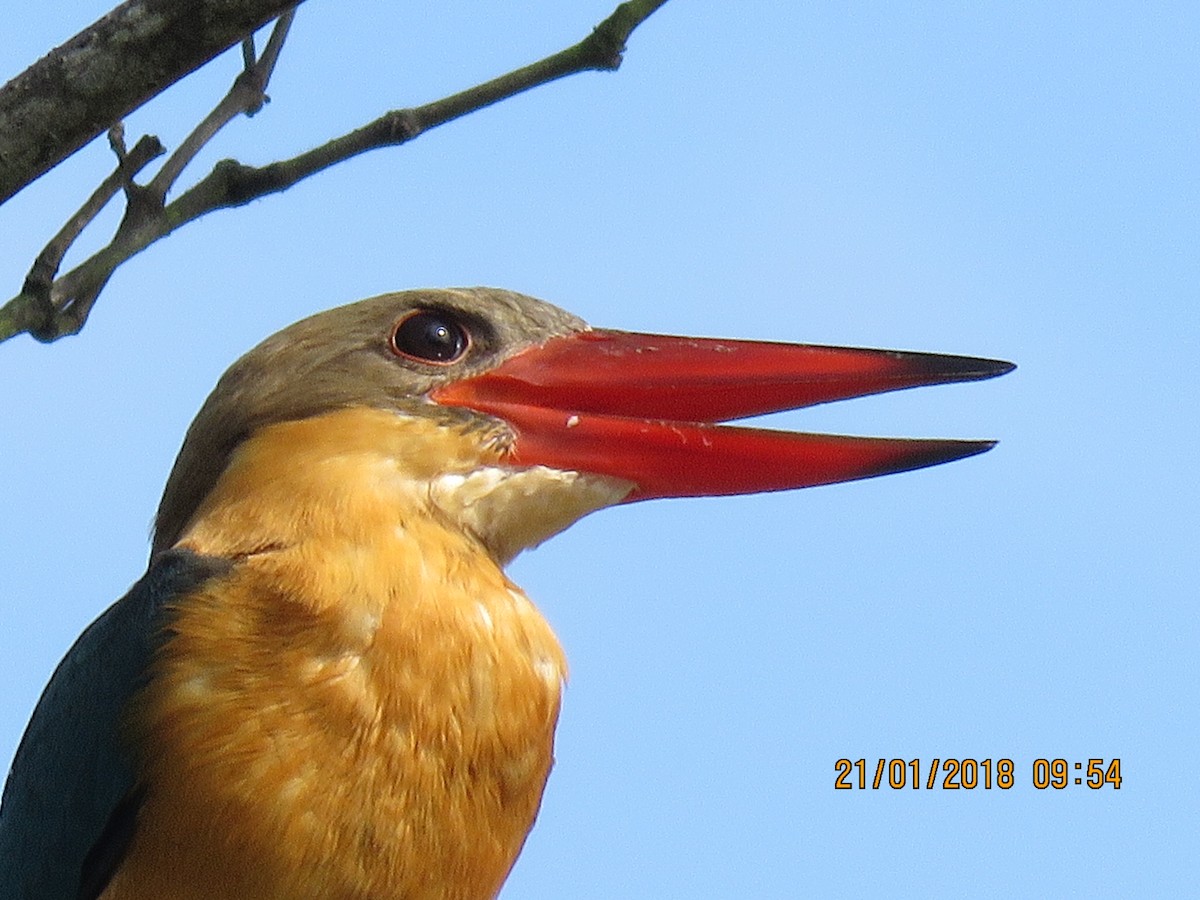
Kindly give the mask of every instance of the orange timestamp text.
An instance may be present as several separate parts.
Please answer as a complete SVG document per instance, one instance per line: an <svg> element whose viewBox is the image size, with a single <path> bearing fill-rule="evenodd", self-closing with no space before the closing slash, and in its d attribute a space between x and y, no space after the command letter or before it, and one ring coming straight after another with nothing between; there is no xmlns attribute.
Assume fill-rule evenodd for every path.
<svg viewBox="0 0 1200 900"><path fill-rule="evenodd" d="M835 761L835 790L924 789L960 790L991 789L1009 790L1018 783L1017 768L1012 759L937 758L927 759L877 759L871 764L864 758L856 759L842 758ZM1108 787L1120 790L1122 779L1120 758L1078 760L1039 758L1032 762L1030 783L1038 790L1060 790L1076 786L1098 790Z"/></svg>

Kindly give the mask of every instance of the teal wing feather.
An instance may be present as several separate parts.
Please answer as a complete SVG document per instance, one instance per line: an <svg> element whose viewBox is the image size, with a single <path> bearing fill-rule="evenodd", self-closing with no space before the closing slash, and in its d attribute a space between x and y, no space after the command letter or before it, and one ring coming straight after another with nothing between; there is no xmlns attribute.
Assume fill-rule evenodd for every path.
<svg viewBox="0 0 1200 900"><path fill-rule="evenodd" d="M17 751L0 802L0 896L9 900L91 900L102 893L134 833L139 795L132 761L119 735L123 711L129 699L144 682L148 664L169 628L169 609L208 580L227 571L229 562L181 550L159 553L142 579L84 631L59 665L39 701Z"/></svg>

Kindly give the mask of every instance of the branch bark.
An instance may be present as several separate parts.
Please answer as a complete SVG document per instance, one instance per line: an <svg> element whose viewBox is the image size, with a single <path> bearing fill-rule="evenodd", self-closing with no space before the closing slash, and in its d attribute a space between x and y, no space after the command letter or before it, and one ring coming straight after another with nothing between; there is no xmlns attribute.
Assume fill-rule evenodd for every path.
<svg viewBox="0 0 1200 900"><path fill-rule="evenodd" d="M293 158L254 168L230 159L219 162L208 175L174 201L164 205L166 192L198 149L235 113L256 111L287 27L287 17L278 24L262 60L247 59L247 68L226 97L184 143L146 187L127 182L127 214L109 245L63 276L46 278L47 266L35 267L20 293L0 308L0 342L24 332L46 342L80 331L101 289L121 263L181 226L217 209L233 207L284 189L328 167L369 150L404 143L433 128L527 90L575 73L592 70L615 70L620 66L626 42L635 28L668 0L627 0L577 44L544 59L464 91L425 105L388 112L374 121ZM58 238L52 243L59 261L66 249ZM117 172L132 175L124 165Z"/></svg>
<svg viewBox="0 0 1200 900"><path fill-rule="evenodd" d="M291 0L128 0L0 88L0 204L145 102L298 2Z"/></svg>

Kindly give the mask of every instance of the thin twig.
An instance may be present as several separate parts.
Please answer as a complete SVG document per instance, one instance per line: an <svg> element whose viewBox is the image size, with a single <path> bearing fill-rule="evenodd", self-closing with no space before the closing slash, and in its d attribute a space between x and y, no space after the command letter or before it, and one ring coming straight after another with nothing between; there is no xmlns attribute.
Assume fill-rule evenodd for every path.
<svg viewBox="0 0 1200 900"><path fill-rule="evenodd" d="M296 0L188 0L182 3L159 0L115 0L103 7L116 6L94 24L68 40L0 88L0 204L153 97L295 5ZM9 18L20 15L25 6L5 3ZM65 9L62 3L47 8Z"/></svg>
<svg viewBox="0 0 1200 900"><path fill-rule="evenodd" d="M322 170L370 150L402 144L438 126L563 77L590 70L611 71L620 67L625 43L632 31L667 0L633 0L622 4L583 41L542 60L456 94L422 106L389 111L372 122L298 156L259 167L248 166L231 159L216 164L212 172L167 208L168 217L182 224L217 209L238 206L285 189Z"/></svg>
<svg viewBox="0 0 1200 900"><path fill-rule="evenodd" d="M261 57L248 66L222 103L196 128L146 188L133 190L128 210L111 244L54 282L48 306L24 291L0 308L0 342L25 331L46 342L79 331L101 289L121 263L181 226L217 209L233 207L284 189L328 167L369 150L404 143L433 128L533 88L570 75L589 70L615 70L621 65L625 43L634 30L668 0L630 0L621 4L582 41L540 61L454 95L422 106L388 112L374 121L293 158L254 168L229 159L219 162L207 176L164 208L163 199L188 163L217 130L239 112L251 112L247 97L262 103L266 86L290 22L290 13L279 20ZM262 80L245 88L248 93L242 96L238 81ZM254 60L252 46L243 50L248 60ZM136 202L136 194L144 194L146 203Z"/></svg>
<svg viewBox="0 0 1200 900"><path fill-rule="evenodd" d="M91 223L117 192L128 186L135 175L151 161L166 151L156 137L144 135L130 152L125 151L120 131L115 125L110 139L118 156L118 165L52 239L39 254L26 277L21 294L30 298L30 304L41 311L41 323L30 323L26 330L36 336L51 328L57 314L51 298L54 282L65 254L87 225Z"/></svg>
<svg viewBox="0 0 1200 900"><path fill-rule="evenodd" d="M294 10L289 10L276 21L264 55L258 59L254 58L252 37L247 38L243 45L245 67L223 99L184 140L146 187L148 195L160 204L184 170L207 143L227 124L240 114L252 115L262 107L265 97L265 91L294 16Z"/></svg>
<svg viewBox="0 0 1200 900"><path fill-rule="evenodd" d="M132 182L133 175L165 150L156 138L144 137L129 155L125 153L123 125L110 128L109 141L121 164L40 254L25 281L21 294L0 310L0 340L7 339L9 306L18 305L13 311L26 326L21 329L44 343L80 331L98 296L117 266L172 229L165 228L164 198L194 156L227 124L241 112L251 116L261 108L266 98L265 91L294 16L294 8L278 18L262 58L254 60L251 39L247 65L220 103L185 139L145 187ZM110 244L71 272L55 280L62 258L80 234L121 187L126 191L127 210Z"/></svg>

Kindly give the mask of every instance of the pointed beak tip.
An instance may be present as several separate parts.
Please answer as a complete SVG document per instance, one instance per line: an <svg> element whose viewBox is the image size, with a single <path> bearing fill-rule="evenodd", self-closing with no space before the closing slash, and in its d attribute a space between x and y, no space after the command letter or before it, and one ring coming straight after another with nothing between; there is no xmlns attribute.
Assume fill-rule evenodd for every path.
<svg viewBox="0 0 1200 900"><path fill-rule="evenodd" d="M1000 441L993 439L974 440L966 443L974 445L967 448L961 456L956 458L964 458L981 454L989 451L996 447Z"/></svg>
<svg viewBox="0 0 1200 900"><path fill-rule="evenodd" d="M997 445L997 440L930 439L882 439L858 438L861 447L867 449L873 445L879 448L879 453L863 465L852 478L869 478L918 470L956 461L987 452Z"/></svg>
<svg viewBox="0 0 1200 900"><path fill-rule="evenodd" d="M989 366L986 371L981 373L980 378L984 379L998 377L1014 371L1017 367L1015 363L1003 360L988 360Z"/></svg>
<svg viewBox="0 0 1200 900"><path fill-rule="evenodd" d="M962 382L986 380L1002 376L1017 368L1016 364L1008 361L987 358L913 354L910 358L914 364L914 368L919 369L922 359L928 365L932 383L937 381L950 382Z"/></svg>
<svg viewBox="0 0 1200 900"><path fill-rule="evenodd" d="M993 449L999 442L993 439L981 439L977 440L946 440L946 458L937 462L949 462L985 453Z"/></svg>

